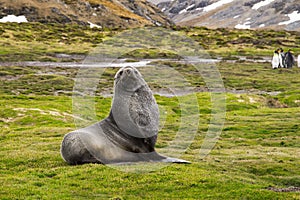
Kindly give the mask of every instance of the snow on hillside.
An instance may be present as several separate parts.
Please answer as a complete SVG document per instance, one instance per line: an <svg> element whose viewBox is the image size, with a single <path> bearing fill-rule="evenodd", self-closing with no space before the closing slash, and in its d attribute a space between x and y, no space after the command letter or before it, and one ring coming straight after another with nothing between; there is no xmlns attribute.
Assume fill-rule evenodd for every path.
<svg viewBox="0 0 300 200"><path fill-rule="evenodd" d="M194 4L193 4L189 6L179 12L179 14L186 12L190 9L194 7L196 5Z"/></svg>
<svg viewBox="0 0 300 200"><path fill-rule="evenodd" d="M23 23L21 22L28 22L25 16L18 16L12 15L8 15L0 19L1 24L2 23L11 22Z"/></svg>
<svg viewBox="0 0 300 200"><path fill-rule="evenodd" d="M100 0L24 0L0 0L0 22L32 22L49 23L72 24L74 23L92 27L114 28L116 27L121 28L138 27L148 25L171 25L172 23L165 15L161 13L159 9L152 4L145 1L119 0L108 1Z"/></svg>
<svg viewBox="0 0 300 200"><path fill-rule="evenodd" d="M300 31L300 0L147 0L149 1L158 4L158 7L178 25L183 26L205 26L211 28L224 28L253 29L260 29L260 28L281 30L282 29L293 31ZM251 17L251 20L247 19Z"/></svg>
<svg viewBox="0 0 300 200"><path fill-rule="evenodd" d="M102 27L89 21L88 22L89 26L90 24L90 28L102 28Z"/></svg>
<svg viewBox="0 0 300 200"><path fill-rule="evenodd" d="M290 20L282 22L281 22L277 25L287 25L297 21L300 21L300 13L297 12L299 11L295 11L290 14L285 15L287 16L291 19Z"/></svg>
<svg viewBox="0 0 300 200"><path fill-rule="evenodd" d="M250 23L251 18L247 18L246 20L247 21L243 23L245 24L238 24L234 27L237 29L250 29L251 27L251 21Z"/></svg>
<svg viewBox="0 0 300 200"><path fill-rule="evenodd" d="M263 0L265 1L261 1L253 5L252 9L258 10L258 9L271 3L276 0Z"/></svg>
<svg viewBox="0 0 300 200"><path fill-rule="evenodd" d="M216 2L205 7L203 9L204 12L208 12L224 5L225 4L231 3L233 0L221 0L217 2Z"/></svg>

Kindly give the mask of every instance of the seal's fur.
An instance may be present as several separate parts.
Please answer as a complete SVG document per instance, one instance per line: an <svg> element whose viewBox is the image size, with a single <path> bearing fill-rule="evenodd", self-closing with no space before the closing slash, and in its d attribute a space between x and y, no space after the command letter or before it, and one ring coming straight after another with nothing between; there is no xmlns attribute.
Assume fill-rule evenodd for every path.
<svg viewBox="0 0 300 200"><path fill-rule="evenodd" d="M142 161L145 162L181 162L185 163L186 161L174 158L167 158L156 153L154 148L157 137L159 122L159 113L158 106L150 89L142 77L138 70L132 67L123 67L115 74L114 91L114 95L111 110L109 116L103 120L91 126L68 133L63 139L61 147L61 154L64 160L70 164L97 163L109 164L113 163L136 162Z"/></svg>

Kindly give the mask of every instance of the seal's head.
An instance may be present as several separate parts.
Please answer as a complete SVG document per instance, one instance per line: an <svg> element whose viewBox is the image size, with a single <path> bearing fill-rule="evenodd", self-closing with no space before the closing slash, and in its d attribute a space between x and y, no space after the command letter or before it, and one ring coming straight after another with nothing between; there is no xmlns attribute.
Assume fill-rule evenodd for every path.
<svg viewBox="0 0 300 200"><path fill-rule="evenodd" d="M115 87L115 91L120 89L130 93L134 92L139 88L144 85L146 85L146 83L142 77L141 73L135 68L134 67L126 66L128 67L121 68L116 74L114 78L115 78L115 83L114 81Z"/></svg>
<svg viewBox="0 0 300 200"><path fill-rule="evenodd" d="M141 74L136 68L132 67L124 67L117 72L115 76L114 96L111 110L111 114L119 128L125 133L135 137L142 138L147 138L155 136L157 135L159 124L159 109L152 92L143 78Z"/></svg>

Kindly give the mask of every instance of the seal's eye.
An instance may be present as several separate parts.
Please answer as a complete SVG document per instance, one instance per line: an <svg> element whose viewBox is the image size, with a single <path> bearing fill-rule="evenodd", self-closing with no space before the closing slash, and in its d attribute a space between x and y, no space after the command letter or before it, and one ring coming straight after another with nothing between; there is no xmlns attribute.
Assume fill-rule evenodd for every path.
<svg viewBox="0 0 300 200"><path fill-rule="evenodd" d="M119 74L119 76L122 76L123 72L124 71L120 71Z"/></svg>

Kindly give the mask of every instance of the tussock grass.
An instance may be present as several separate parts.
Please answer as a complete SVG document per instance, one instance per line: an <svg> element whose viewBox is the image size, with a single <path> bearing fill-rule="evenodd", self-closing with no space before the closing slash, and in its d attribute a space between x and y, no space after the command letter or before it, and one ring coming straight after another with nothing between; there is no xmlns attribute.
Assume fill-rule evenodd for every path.
<svg viewBox="0 0 300 200"><path fill-rule="evenodd" d="M29 60L52 61L70 61L55 57L56 53L75 54L80 54L87 55L95 47L105 39L118 33L123 30L111 29L91 29L87 27L72 24L68 25L32 23L23 23L19 24L11 23L0 23L0 43L1 47L0 52L0 61L20 61ZM195 40L213 57L222 56L228 59L233 59L237 56L248 56L252 58L258 58L261 56L272 56L275 49L281 47L286 50L292 49L296 55L300 54L300 40L299 33L295 32L266 30L249 30L227 29L208 29L203 27L197 28L187 28L173 27L173 30L182 32ZM178 58L171 52L162 52L158 49L156 53L153 49L148 51L142 50L134 52L129 52L131 57L146 58L153 58L156 54L160 57L173 58ZM108 6L111 4L109 1L93 0L92 3L99 3ZM120 13L120 15L128 15L128 13ZM117 7L111 9L118 9Z"/></svg>
<svg viewBox="0 0 300 200"><path fill-rule="evenodd" d="M211 55L234 56L267 56L272 56L275 49L281 47L286 50L291 49L298 55L300 52L299 39L300 41L299 33L297 32L282 31L266 30L250 30L228 29L223 28L213 29L208 29L204 27L200 27L196 28L183 28L183 31L189 36L198 41L201 46L205 49L208 50Z"/></svg>
<svg viewBox="0 0 300 200"><path fill-rule="evenodd" d="M86 54L106 37L115 31L107 30L91 29L87 27L72 24L70 25L49 24L33 23L24 23L20 24L12 23L0 23L0 36L1 38L0 43L2 47L0 51L1 56L0 61L25 61L29 60L52 61L61 61L54 55L58 53L71 54Z"/></svg>

